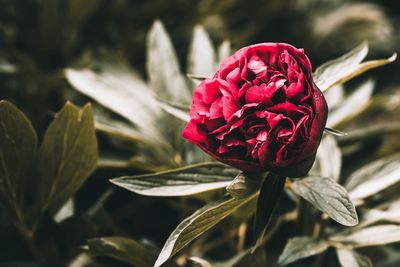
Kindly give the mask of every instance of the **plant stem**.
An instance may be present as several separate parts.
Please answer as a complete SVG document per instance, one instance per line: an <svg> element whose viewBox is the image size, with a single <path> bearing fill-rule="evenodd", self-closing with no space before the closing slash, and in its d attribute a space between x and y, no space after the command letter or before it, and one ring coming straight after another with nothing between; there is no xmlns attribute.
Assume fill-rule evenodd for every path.
<svg viewBox="0 0 400 267"><path fill-rule="evenodd" d="M257 202L256 214L255 218L254 231L256 240L256 244L253 248L252 252L254 252L255 248L261 244L265 233L275 210L278 205L281 196L284 189L286 178L279 175L273 173L269 173L264 182L261 188L260 193Z"/></svg>

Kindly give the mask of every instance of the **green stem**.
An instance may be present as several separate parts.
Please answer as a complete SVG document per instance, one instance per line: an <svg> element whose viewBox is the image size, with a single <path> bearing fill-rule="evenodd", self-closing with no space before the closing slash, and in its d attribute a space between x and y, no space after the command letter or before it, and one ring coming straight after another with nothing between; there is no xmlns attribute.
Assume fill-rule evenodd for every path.
<svg viewBox="0 0 400 267"><path fill-rule="evenodd" d="M279 202L281 196L284 189L286 178L279 175L273 173L269 173L264 182L261 188L259 197L258 197L256 213L254 229L255 236L257 239L256 245L253 250L262 243L264 235L270 222L274 212Z"/></svg>

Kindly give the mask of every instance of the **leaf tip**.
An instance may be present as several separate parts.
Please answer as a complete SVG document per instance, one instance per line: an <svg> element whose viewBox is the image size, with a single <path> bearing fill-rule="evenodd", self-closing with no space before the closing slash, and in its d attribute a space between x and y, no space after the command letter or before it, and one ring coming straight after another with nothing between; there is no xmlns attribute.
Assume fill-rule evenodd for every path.
<svg viewBox="0 0 400 267"><path fill-rule="evenodd" d="M119 182L119 178L113 178L109 179L109 182L115 185L119 186L120 185Z"/></svg>
<svg viewBox="0 0 400 267"><path fill-rule="evenodd" d="M394 54L390 57L388 59L389 62L394 62L397 58L397 53L395 52L396 53L392 53Z"/></svg>
<svg viewBox="0 0 400 267"><path fill-rule="evenodd" d="M369 50L369 42L366 40L365 40L360 44L359 48L360 46L360 50L365 50L364 53L367 54Z"/></svg>
<svg viewBox="0 0 400 267"><path fill-rule="evenodd" d="M165 31L164 26L160 19L156 19L153 23L151 27L150 33L151 32L158 32L162 31L163 32Z"/></svg>
<svg viewBox="0 0 400 267"><path fill-rule="evenodd" d="M161 257L161 254L157 259L155 263L154 262L154 267L158 267L162 265L164 262L165 264L166 259L163 258L165 257Z"/></svg>

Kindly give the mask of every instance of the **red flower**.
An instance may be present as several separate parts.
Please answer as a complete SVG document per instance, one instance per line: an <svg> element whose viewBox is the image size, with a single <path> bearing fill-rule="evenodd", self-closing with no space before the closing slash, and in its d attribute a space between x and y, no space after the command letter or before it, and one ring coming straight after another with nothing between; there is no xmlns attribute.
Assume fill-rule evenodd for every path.
<svg viewBox="0 0 400 267"><path fill-rule="evenodd" d="M327 106L324 97L312 80L312 68L309 60L303 50L284 43L262 43L242 48L223 62L213 78L204 80L195 90L190 115L191 119L184 130L184 137L218 160L247 172L271 171L281 175L292 177L304 176L309 170L314 162L315 156L327 120Z"/></svg>

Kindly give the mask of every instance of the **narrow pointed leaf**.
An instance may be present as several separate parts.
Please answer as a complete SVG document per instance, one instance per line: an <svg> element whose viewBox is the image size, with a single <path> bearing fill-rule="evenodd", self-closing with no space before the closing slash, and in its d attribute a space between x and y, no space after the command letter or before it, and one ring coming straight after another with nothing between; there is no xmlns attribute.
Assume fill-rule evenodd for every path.
<svg viewBox="0 0 400 267"><path fill-rule="evenodd" d="M166 101L159 99L158 99L160 107L166 112L179 119L185 122L188 122L190 119L189 111L189 107L188 107L181 105L175 105Z"/></svg>
<svg viewBox="0 0 400 267"><path fill-rule="evenodd" d="M196 75L203 76L212 76L216 70L216 57L213 45L207 33L203 27L199 25L194 27L193 37L190 48L188 61L188 72Z"/></svg>
<svg viewBox="0 0 400 267"><path fill-rule="evenodd" d="M198 210L180 223L176 229L172 232L161 251L155 264L155 267L161 266L166 261L196 238L208 230L243 205L255 198L258 194L254 194L246 198L237 199L227 196L218 201L213 202Z"/></svg>
<svg viewBox="0 0 400 267"><path fill-rule="evenodd" d="M358 217L354 206L350 199L346 190L340 185L330 178L314 176L310 176L306 178L297 180L292 183L292 190L297 194L309 202L317 209L327 214L331 218L341 224L347 226L355 226L358 222Z"/></svg>
<svg viewBox="0 0 400 267"><path fill-rule="evenodd" d="M311 238L312 237L296 237L289 240L282 253L279 258L278 262L279 266L284 266L294 262L301 259L316 255L322 253L330 247L324 241Z"/></svg>
<svg viewBox="0 0 400 267"><path fill-rule="evenodd" d="M222 42L222 43L218 48L218 64L220 64L227 58L231 55L231 46L230 41L226 40Z"/></svg>
<svg viewBox="0 0 400 267"><path fill-rule="evenodd" d="M328 115L327 127L335 127L341 123L348 121L356 116L362 112L368 105L372 95L376 83L372 80L368 80L364 82L350 95L339 105L335 109L331 110L329 116Z"/></svg>
<svg viewBox="0 0 400 267"><path fill-rule="evenodd" d="M400 153L375 161L361 168L352 174L348 179L347 183L346 188L348 188L351 199L355 201L369 197L399 182L400 182Z"/></svg>
<svg viewBox="0 0 400 267"><path fill-rule="evenodd" d="M149 142L148 137L136 129L133 125L128 123L121 120L117 120L110 117L107 117L99 112L95 111L95 128L99 131L111 136L127 140L130 140L134 142Z"/></svg>
<svg viewBox="0 0 400 267"><path fill-rule="evenodd" d="M325 91L343 79L343 78L348 76L356 70L361 62L367 56L368 52L368 43L364 42L349 52L338 58L327 62L322 65L318 67L313 75L314 80L316 84L321 91Z"/></svg>
<svg viewBox="0 0 400 267"><path fill-rule="evenodd" d="M394 53L389 58L374 60L364 62L359 65L357 69L353 71L349 76L344 77L339 81L336 83L343 83L354 78L367 71L371 69L380 67L388 64L393 62L397 59L397 55L398 54Z"/></svg>
<svg viewBox="0 0 400 267"><path fill-rule="evenodd" d="M390 224L386 224L388 225L383 225L373 226L361 229L349 234L348 233L341 235L331 236L330 240L338 242L345 243L354 247L378 246L387 244L400 242L400 225Z"/></svg>
<svg viewBox="0 0 400 267"><path fill-rule="evenodd" d="M211 76L206 76L193 74L191 73L187 73L186 76L193 81L197 82L198 83L199 83L204 80L207 79L211 78L209 77Z"/></svg>
<svg viewBox="0 0 400 267"><path fill-rule="evenodd" d="M329 61L318 68L313 75L314 81L321 91L324 91L335 85L344 83L349 80L369 70L370 69L380 67L395 61L397 56L395 52L391 57L386 59L372 60L361 63L368 53L368 44L365 42L348 53L339 58Z"/></svg>
<svg viewBox="0 0 400 267"><path fill-rule="evenodd" d="M353 250L352 249L338 248L336 250L339 262L342 267L371 267L373 266L371 260L366 256L359 254Z"/></svg>
<svg viewBox="0 0 400 267"><path fill-rule="evenodd" d="M324 130L325 132L335 136L340 136L338 137L349 135L345 132L343 132L337 129L326 127Z"/></svg>
<svg viewBox="0 0 400 267"><path fill-rule="evenodd" d="M186 104L190 102L191 95L185 80L180 70L178 60L171 41L163 25L160 21L155 21L147 37L147 60L146 65L151 87L158 97L174 102Z"/></svg>
<svg viewBox="0 0 400 267"><path fill-rule="evenodd" d="M112 63L106 60L99 62L100 72L90 69L66 69L65 74L70 83L75 89L93 99L105 107L125 118L149 136L158 140L163 135L159 133L156 126L162 112L150 89L144 82L127 64L121 60L115 59Z"/></svg>
<svg viewBox="0 0 400 267"><path fill-rule="evenodd" d="M265 233L270 222L274 212L279 202L279 200L283 191L286 178L280 176L273 173L269 173L265 179L263 184L261 188L259 197L257 201L257 206L255 219L254 226L254 232L256 240L256 247L262 243L263 237Z"/></svg>
<svg viewBox="0 0 400 267"><path fill-rule="evenodd" d="M381 221L396 223L400 224L400 208L396 208L398 209L389 209L385 211L371 209L367 211L363 214L363 219L362 226L367 226L375 223Z"/></svg>
<svg viewBox="0 0 400 267"><path fill-rule="evenodd" d="M181 168L150 174L131 176L127 176L116 178L111 180L112 183L136 193L143 195L154 196L182 196L195 194L207 191L226 187L237 174L237 170L234 169L219 163L204 163L200 164L191 165Z"/></svg>
<svg viewBox="0 0 400 267"><path fill-rule="evenodd" d="M40 189L41 211L49 209L52 212L56 212L80 187L86 180L96 167L98 157L97 144L94 125L94 117L90 105L86 105L82 110L69 103L68 102L57 115L46 131L44 138L39 151L38 164L38 169L40 180L38 183Z"/></svg>

